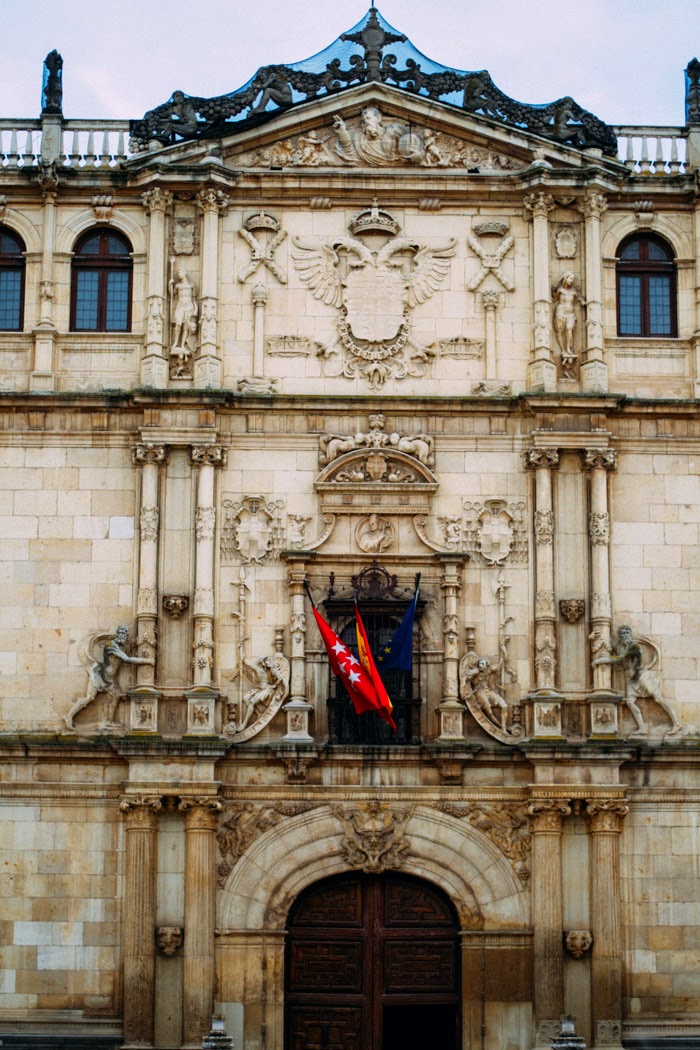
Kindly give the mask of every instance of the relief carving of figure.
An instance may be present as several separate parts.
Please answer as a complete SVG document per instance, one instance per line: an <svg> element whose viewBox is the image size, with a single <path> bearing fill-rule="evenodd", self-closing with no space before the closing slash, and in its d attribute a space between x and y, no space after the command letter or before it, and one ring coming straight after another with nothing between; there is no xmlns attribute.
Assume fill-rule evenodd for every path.
<svg viewBox="0 0 700 1050"><path fill-rule="evenodd" d="M492 688L494 673L489 659L485 657L478 657L474 654L467 654L460 664L460 692L463 698L471 694L478 709L482 711L493 724L505 732L507 728L508 706L507 701Z"/></svg>
<svg viewBox="0 0 700 1050"><path fill-rule="evenodd" d="M376 514L372 513L359 524L356 531L358 546L366 553L378 554L382 553L390 547L394 538L394 530L389 520Z"/></svg>
<svg viewBox="0 0 700 1050"><path fill-rule="evenodd" d="M271 657L266 656L255 660L244 659L243 664L245 674L252 681L256 683L254 687L246 692L242 698L243 712L239 723L235 730L238 734L245 730L253 716L262 713L256 709L263 707L267 709L271 707L278 708L289 695L290 666L288 661L281 651L282 641L281 632L276 638L276 650Z"/></svg>
<svg viewBox="0 0 700 1050"><path fill-rule="evenodd" d="M172 95L168 108L168 114L162 120L158 129L159 133L167 136L174 141L176 137L185 138L191 138L197 135L198 131L203 129L204 123L200 124L197 119L196 111L192 103L181 90L175 90Z"/></svg>
<svg viewBox="0 0 700 1050"><path fill-rule="evenodd" d="M73 722L75 716L96 699L99 694L104 693L106 697L105 726L110 727L120 726L116 721L117 708L120 695L118 691L117 676L122 663L141 665L155 665L153 657L143 658L128 655L125 649L128 638L128 627L119 625L114 635L94 635L84 651L79 652L80 658L88 673L88 688L85 696L76 700L64 720L67 729L71 731L75 728ZM92 645L106 639L101 660L94 658L91 653Z"/></svg>
<svg viewBox="0 0 700 1050"><path fill-rule="evenodd" d="M426 151L422 138L403 124L395 123L385 123L381 112L375 107L368 107L362 111L358 128L349 128L338 114L334 117L333 124L336 135L334 146L336 152L342 159L354 164L381 165L404 163L426 164L431 163L426 156Z"/></svg>
<svg viewBox="0 0 700 1050"><path fill-rule="evenodd" d="M171 320L173 335L170 354L177 360L180 369L185 369L193 352L197 329L198 306L195 297L195 290L185 266L179 263L169 283L172 307Z"/></svg>
<svg viewBox="0 0 700 1050"><path fill-rule="evenodd" d="M625 702L636 723L636 729L633 735L647 735L648 730L638 703L639 699L650 699L660 706L672 721L672 727L666 735L674 735L681 732L682 728L671 705L663 699L660 675L657 666L659 659L658 647L648 639L644 638L635 639L631 628L627 625L623 625L618 628L617 635L618 639L612 655L599 657L593 661L593 666L607 664L620 666L625 674ZM642 643L647 645L655 652L652 660L648 665L643 664Z"/></svg>
<svg viewBox="0 0 700 1050"><path fill-rule="evenodd" d="M566 271L552 290L554 304L553 325L561 352L563 374L565 378L575 378L574 368L577 357L574 347L574 334L577 323L577 305L583 304L582 297L574 286L575 274L571 271Z"/></svg>

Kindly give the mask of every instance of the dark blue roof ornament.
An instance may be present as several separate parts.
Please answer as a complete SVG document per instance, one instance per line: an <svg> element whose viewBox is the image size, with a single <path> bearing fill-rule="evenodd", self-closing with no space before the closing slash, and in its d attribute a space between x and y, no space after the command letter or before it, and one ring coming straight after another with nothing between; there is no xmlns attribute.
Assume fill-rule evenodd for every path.
<svg viewBox="0 0 700 1050"><path fill-rule="evenodd" d="M326 49L299 63L261 67L250 81L234 92L206 100L177 90L166 103L146 113L143 119L131 122L132 149L143 152L153 141L166 145L189 139L220 137L259 124L291 106L371 82L384 83L418 95L560 143L580 148L598 148L611 157L617 154L616 138L611 128L567 96L545 105L530 105L513 100L498 89L487 71L462 71L440 65L425 56L383 19L373 5L363 19Z"/></svg>

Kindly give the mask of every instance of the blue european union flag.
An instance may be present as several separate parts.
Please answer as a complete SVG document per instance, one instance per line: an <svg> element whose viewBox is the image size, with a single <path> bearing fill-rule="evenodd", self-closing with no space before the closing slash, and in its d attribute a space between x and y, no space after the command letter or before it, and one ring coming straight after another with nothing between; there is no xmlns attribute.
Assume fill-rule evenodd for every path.
<svg viewBox="0 0 700 1050"><path fill-rule="evenodd" d="M394 633L389 643L381 648L375 654L376 663L383 670L397 669L406 670L412 670L412 642L413 630L418 594L417 588L414 596L399 626Z"/></svg>

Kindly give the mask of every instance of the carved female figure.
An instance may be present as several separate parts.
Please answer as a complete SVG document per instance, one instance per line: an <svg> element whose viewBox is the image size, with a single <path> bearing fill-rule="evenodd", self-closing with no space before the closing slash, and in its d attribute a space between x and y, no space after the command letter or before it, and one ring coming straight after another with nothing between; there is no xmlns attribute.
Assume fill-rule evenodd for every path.
<svg viewBox="0 0 700 1050"><path fill-rule="evenodd" d="M173 299L173 313L172 317L173 335L172 350L190 349L188 345L190 337L196 332L198 308L194 295L194 287L184 266L180 265L176 268L175 276L170 282Z"/></svg>
<svg viewBox="0 0 700 1050"><path fill-rule="evenodd" d="M562 365L565 377L573 378L573 367L577 357L573 346L575 329L577 324L577 305L583 302L582 298L574 286L575 274L571 271L567 271L562 276L553 290L554 309L553 324L562 355Z"/></svg>

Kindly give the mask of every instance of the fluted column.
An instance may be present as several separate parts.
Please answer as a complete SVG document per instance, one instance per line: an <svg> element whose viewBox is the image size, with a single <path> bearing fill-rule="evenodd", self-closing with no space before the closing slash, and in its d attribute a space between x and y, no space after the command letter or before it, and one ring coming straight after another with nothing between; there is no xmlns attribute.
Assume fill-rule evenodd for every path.
<svg viewBox="0 0 700 1050"><path fill-rule="evenodd" d="M556 365L553 358L551 346L551 290L550 286L548 214L554 207L554 199L549 193L539 192L526 197L524 201L525 208L532 218L533 229L532 248L533 330L533 338L528 375L528 389L553 393L557 387Z"/></svg>
<svg viewBox="0 0 700 1050"><path fill-rule="evenodd" d="M159 388L167 388L168 374L168 360L164 337L166 235L166 215L172 207L173 198L169 191L156 187L143 193L142 201L149 217L146 328L143 356L141 366L141 381L144 386Z"/></svg>
<svg viewBox="0 0 700 1050"><path fill-rule="evenodd" d="M54 298L54 259L57 201L56 186L49 184L43 188L41 277L39 287L39 319L34 335L34 359L30 382L30 390L53 390L55 386L54 352L55 328L53 304Z"/></svg>
<svg viewBox="0 0 700 1050"><path fill-rule="evenodd" d="M213 655L213 628L214 606L213 575L214 571L214 544L216 517L214 502L215 468L226 464L226 451L220 446L206 446L196 446L191 449L192 462L199 467L197 483L197 497L195 519L196 550L195 555L195 587L193 613L194 621L194 638L193 681L196 686L211 686L214 662Z"/></svg>
<svg viewBox="0 0 700 1050"><path fill-rule="evenodd" d="M178 808L184 813L185 841L185 921L183 972L183 1047L200 1047L203 1036L208 1033L214 1004L215 976L214 934L215 926L216 854L216 832L222 804L213 797L182 798Z"/></svg>
<svg viewBox="0 0 700 1050"><path fill-rule="evenodd" d="M161 798L154 796L125 797L119 805L126 818L125 841L125 886L123 915L124 1047L148 1047L154 1044L155 945L158 814L162 808Z"/></svg>
<svg viewBox="0 0 700 1050"><path fill-rule="evenodd" d="M201 387L220 387L222 382L222 362L218 354L218 339L217 335L219 230L219 216L226 213L231 198L222 191L208 187L197 194L197 203L203 214L202 227L202 256L199 352L194 365L194 385Z"/></svg>
<svg viewBox="0 0 700 1050"><path fill-rule="evenodd" d="M591 851L591 865L590 906L593 941L591 964L591 993L594 1046L621 1046L620 1035L621 1031L623 978L620 909L620 873L619 840L628 806L623 799L605 799L593 798L586 801L586 812Z"/></svg>
<svg viewBox="0 0 700 1050"><path fill-rule="evenodd" d="M562 1016L564 1006L562 848L563 818L572 812L568 798L531 799L527 808L532 830L531 887L534 969L534 1008L536 1028L536 1046L542 1042L541 1034Z"/></svg>
<svg viewBox="0 0 700 1050"><path fill-rule="evenodd" d="M137 635L138 653L140 657L155 659L157 650L158 592L159 484L159 467L166 462L167 452L165 446L146 443L133 447L133 462L141 467L141 505L139 523L139 581L137 597ZM155 680L155 665L139 665L137 669L137 685L153 685Z"/></svg>
<svg viewBox="0 0 700 1050"><path fill-rule="evenodd" d="M552 471L559 466L559 451L555 448L533 448L526 452L526 466L535 471L535 514L534 519L536 590L535 599L535 658L536 684L538 689L551 689L555 687L556 670L555 606L553 545L554 521L552 490Z"/></svg>
<svg viewBox="0 0 700 1050"><path fill-rule="evenodd" d="M600 393L608 390L608 371L604 356L602 313L602 291L601 218L608 206L604 195L596 192L588 192L579 206L585 220L586 323L586 345L581 370L581 381L583 392Z"/></svg>
<svg viewBox="0 0 700 1050"><path fill-rule="evenodd" d="M611 651L611 609L609 551L610 525L608 502L608 472L616 467L616 451L604 448L590 448L583 451L583 467L590 471L590 501L589 534L591 574L590 613L591 637L591 650L593 662L601 656L609 656ZM592 666L594 689L611 689L611 664L596 665Z"/></svg>

